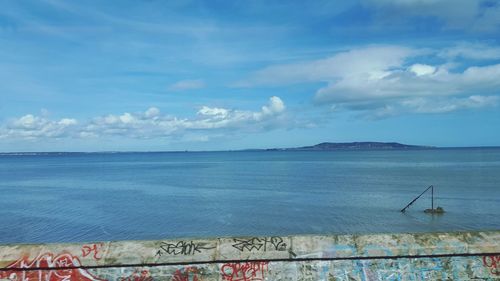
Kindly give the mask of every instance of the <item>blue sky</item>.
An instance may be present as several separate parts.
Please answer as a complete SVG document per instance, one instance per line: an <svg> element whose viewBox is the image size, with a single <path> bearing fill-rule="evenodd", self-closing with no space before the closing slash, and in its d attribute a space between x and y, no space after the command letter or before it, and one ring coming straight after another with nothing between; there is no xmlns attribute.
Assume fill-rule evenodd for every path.
<svg viewBox="0 0 500 281"><path fill-rule="evenodd" d="M55 0L18 1L0 0L0 151L195 150L214 150L300 146L326 141L396 141L405 143L444 146L463 146L500 145L500 1L448 0L281 1L62 1Z"/></svg>

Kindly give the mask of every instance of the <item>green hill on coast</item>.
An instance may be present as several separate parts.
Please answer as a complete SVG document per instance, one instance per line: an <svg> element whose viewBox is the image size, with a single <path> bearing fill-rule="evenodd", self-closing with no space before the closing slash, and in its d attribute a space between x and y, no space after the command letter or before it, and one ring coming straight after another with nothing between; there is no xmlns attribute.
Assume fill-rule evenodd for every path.
<svg viewBox="0 0 500 281"><path fill-rule="evenodd" d="M408 145L395 142L348 142L338 143L328 142L324 142L315 145L291 148L271 149L265 149L271 151L275 150L292 151L320 151L343 150L375 150L408 149L422 149L435 148L431 146Z"/></svg>

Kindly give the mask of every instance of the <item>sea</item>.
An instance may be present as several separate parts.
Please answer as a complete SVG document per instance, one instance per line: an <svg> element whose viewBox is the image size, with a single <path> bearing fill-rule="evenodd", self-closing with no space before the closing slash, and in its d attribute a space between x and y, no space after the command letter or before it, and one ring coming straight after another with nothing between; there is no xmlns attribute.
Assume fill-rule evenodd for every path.
<svg viewBox="0 0 500 281"><path fill-rule="evenodd" d="M457 149L323 151L255 151L112 153L41 153L0 155L0 243L82 242L120 240L141 240L189 237L198 238L236 236L265 236L303 234L352 234L500 230L500 148L461 148ZM399 211L430 185L434 186L434 207L441 206L445 211L443 215L429 214L422 212L431 206L431 193L427 192L403 213Z"/></svg>

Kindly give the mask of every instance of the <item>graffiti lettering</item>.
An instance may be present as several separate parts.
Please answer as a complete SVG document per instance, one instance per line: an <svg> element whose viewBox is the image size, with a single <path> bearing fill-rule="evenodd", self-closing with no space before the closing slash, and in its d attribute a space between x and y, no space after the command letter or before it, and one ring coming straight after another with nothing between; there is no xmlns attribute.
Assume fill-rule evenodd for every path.
<svg viewBox="0 0 500 281"><path fill-rule="evenodd" d="M254 250L261 251L273 250L280 251L285 251L287 247L286 243L285 243L281 237L261 238L254 237L249 239L240 239L236 238L232 240L235 242L232 246L242 252L245 250L250 251Z"/></svg>
<svg viewBox="0 0 500 281"><path fill-rule="evenodd" d="M84 245L82 248L82 257L85 257L93 253L93 257L95 260L99 260L102 258L101 254L101 250L103 246L103 243L96 243L98 244Z"/></svg>
<svg viewBox="0 0 500 281"><path fill-rule="evenodd" d="M484 266L489 268L491 273L494 275L500 275L499 265L500 263L500 256L484 256L483 259L483 264Z"/></svg>
<svg viewBox="0 0 500 281"><path fill-rule="evenodd" d="M180 241L174 244L172 243L162 242L159 249L156 254L156 256L162 256L163 254L174 255L193 255L197 253L201 253L201 250L207 250L217 248L214 246L209 247L204 243L195 243L192 241L186 242L188 241Z"/></svg>
<svg viewBox="0 0 500 281"><path fill-rule="evenodd" d="M73 268L69 269L44 270L22 271L6 271L0 272L0 279L6 279L24 281L66 281L70 280L89 281L103 281L103 280L90 274L87 270L80 268ZM55 255L51 253L46 253L40 255L31 261L28 257L23 257L6 267L9 268L20 268L24 269L37 268L46 268L48 269L53 268L76 267L81 266L81 263L76 256L73 256L69 253L62 253L58 255Z"/></svg>
<svg viewBox="0 0 500 281"><path fill-rule="evenodd" d="M198 269L195 267L187 267L183 269L178 269L176 270L172 279L172 281L197 281L201 280L198 277Z"/></svg>
<svg viewBox="0 0 500 281"><path fill-rule="evenodd" d="M246 262L242 263L229 263L222 265L221 269L221 273L223 280L230 281L256 281L265 280L265 274L267 271L268 262Z"/></svg>
<svg viewBox="0 0 500 281"><path fill-rule="evenodd" d="M122 281L152 281L153 279L153 278L148 270L143 270L140 272L136 270L131 275L126 277L122 277L117 280Z"/></svg>

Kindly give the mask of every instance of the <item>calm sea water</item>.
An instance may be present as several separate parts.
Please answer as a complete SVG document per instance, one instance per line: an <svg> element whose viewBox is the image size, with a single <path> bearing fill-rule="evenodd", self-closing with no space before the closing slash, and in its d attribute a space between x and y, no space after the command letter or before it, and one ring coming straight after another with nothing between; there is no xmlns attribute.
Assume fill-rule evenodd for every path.
<svg viewBox="0 0 500 281"><path fill-rule="evenodd" d="M223 152L76 154L54 155L0 155L0 243L154 239L181 237L205 237L243 235L267 235L445 231L500 229L500 149L437 149L412 151L264 152ZM435 186L435 197L437 205L444 207L447 213L440 216L424 215L423 210L430 207L430 196L426 195L418 201L404 214L398 211L431 184Z"/></svg>

